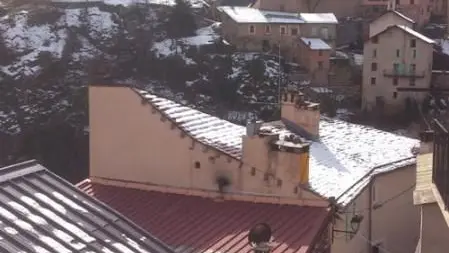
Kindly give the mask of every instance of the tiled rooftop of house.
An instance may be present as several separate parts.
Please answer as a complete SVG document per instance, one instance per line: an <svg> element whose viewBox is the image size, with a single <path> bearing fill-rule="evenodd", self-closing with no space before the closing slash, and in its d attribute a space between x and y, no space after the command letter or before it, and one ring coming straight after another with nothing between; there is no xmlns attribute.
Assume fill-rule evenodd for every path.
<svg viewBox="0 0 449 253"><path fill-rule="evenodd" d="M298 253L306 252L317 234L323 229L329 218L327 208L309 207L269 204L259 204L243 201L216 201L212 199L120 187L97 184L88 179L78 184L79 188L90 195L96 197L123 214L168 244L177 251L182 253L197 252L252 253L247 237L249 229L256 224L262 222L268 223L273 231L273 253L279 253L283 252Z"/></svg>
<svg viewBox="0 0 449 253"><path fill-rule="evenodd" d="M314 23L333 24L337 24L338 21L334 14L330 13L297 13L281 12L260 10L255 8L239 6L221 6L217 8L226 14L237 23L300 23Z"/></svg>
<svg viewBox="0 0 449 253"><path fill-rule="evenodd" d="M304 44L308 46L311 50L330 50L331 48L327 43L322 40L318 38L309 38L301 37L300 39L302 40Z"/></svg>
<svg viewBox="0 0 449 253"><path fill-rule="evenodd" d="M0 169L0 252L28 252L51 253L87 252L94 253L98 252L121 253L153 252L158 253L172 253L173 251L119 214L95 199L85 194L75 187L47 170L43 167L32 161Z"/></svg>
<svg viewBox="0 0 449 253"><path fill-rule="evenodd" d="M370 127L322 117L320 123L320 136L318 141L313 141L310 148L310 173L309 183L312 190L325 197L337 197L339 202L345 204L352 200L369 181L371 175L380 172L388 171L415 163L415 159L411 149L420 144L417 140L378 130ZM234 124L191 108L176 103L165 98L161 98L144 91L136 90L142 97L147 99L149 103L175 123L189 135L201 142L220 150L236 159L240 159L242 154L242 137L246 132L245 127ZM278 131L282 131L287 135L293 132L278 127Z"/></svg>

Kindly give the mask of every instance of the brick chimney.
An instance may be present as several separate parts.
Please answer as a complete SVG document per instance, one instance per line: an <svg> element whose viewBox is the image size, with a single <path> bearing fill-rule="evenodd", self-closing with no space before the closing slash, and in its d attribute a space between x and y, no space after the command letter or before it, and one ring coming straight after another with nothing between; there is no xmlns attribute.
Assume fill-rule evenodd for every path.
<svg viewBox="0 0 449 253"><path fill-rule="evenodd" d="M303 134L307 135L311 138L317 138L319 134L320 110L319 103L314 103L307 101L305 101L304 96L301 92L295 91L287 91L282 95L281 116L282 120L285 124Z"/></svg>

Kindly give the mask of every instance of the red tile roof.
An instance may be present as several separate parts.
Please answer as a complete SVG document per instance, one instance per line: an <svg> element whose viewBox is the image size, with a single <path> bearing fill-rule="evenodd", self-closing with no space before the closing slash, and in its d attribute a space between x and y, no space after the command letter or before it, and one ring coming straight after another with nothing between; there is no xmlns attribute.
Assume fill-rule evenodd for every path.
<svg viewBox="0 0 449 253"><path fill-rule="evenodd" d="M267 222L273 228L274 247L272 253L306 253L316 237L324 229L323 225L328 221L329 214L326 208L268 204L261 204L239 201L220 201L199 197L111 186L94 183L88 179L78 184L80 189L102 201L123 214L140 226L173 247L179 249L186 247L180 252L192 252L186 249L192 249L196 252L208 252L245 253L251 250L247 242L247 233L252 226L260 222Z"/></svg>

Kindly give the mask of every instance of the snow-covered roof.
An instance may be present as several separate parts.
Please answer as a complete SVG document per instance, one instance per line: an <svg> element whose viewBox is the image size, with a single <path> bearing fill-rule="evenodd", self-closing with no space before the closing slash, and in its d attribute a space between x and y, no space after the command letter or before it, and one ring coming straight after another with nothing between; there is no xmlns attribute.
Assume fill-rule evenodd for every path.
<svg viewBox="0 0 449 253"><path fill-rule="evenodd" d="M309 38L301 37L301 39L310 49L315 50L330 50L331 48L327 43L322 40L318 38Z"/></svg>
<svg viewBox="0 0 449 253"><path fill-rule="evenodd" d="M292 13L286 12L268 11L260 10L255 8L239 6L220 6L216 8L223 12L236 22L239 23L289 23L287 24L296 23L329 23L333 24L338 22L334 14L330 13Z"/></svg>
<svg viewBox="0 0 449 253"><path fill-rule="evenodd" d="M301 18L307 23L313 23L332 24L336 24L338 23L338 19L336 17L333 13L300 13Z"/></svg>
<svg viewBox="0 0 449 253"><path fill-rule="evenodd" d="M418 140L412 139L361 125L354 124L339 120L322 117L320 123L320 140L312 142L310 150L310 178L309 183L312 190L325 197L337 197L340 204L348 204L366 185L374 174L391 170L415 163L411 149L419 144ZM158 97L145 91L135 90L142 96L148 100L152 105L195 139L205 144L215 148L237 159L241 159L242 153L242 136L246 133L246 128L179 104L164 98Z"/></svg>
<svg viewBox="0 0 449 253"><path fill-rule="evenodd" d="M416 23L415 22L414 20L399 12L395 10L391 12L397 15L407 21L412 23Z"/></svg>
<svg viewBox="0 0 449 253"><path fill-rule="evenodd" d="M397 27L409 34L417 38L422 40L427 43L431 44L435 44L436 43L435 41L420 33L406 26L400 25L396 25L396 27Z"/></svg>

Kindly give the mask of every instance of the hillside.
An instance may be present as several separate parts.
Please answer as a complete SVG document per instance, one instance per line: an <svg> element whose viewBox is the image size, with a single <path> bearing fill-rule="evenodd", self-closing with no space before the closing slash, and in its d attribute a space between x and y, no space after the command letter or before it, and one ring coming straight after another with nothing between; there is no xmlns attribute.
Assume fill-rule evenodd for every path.
<svg viewBox="0 0 449 253"><path fill-rule="evenodd" d="M279 71L278 60L271 56L248 53L238 53L221 41L218 34L221 24L202 18L205 11L201 7L201 1L193 3L189 11L195 19L196 25L189 36L179 37L170 36L169 32L183 21L173 21L173 2L164 1L164 5L155 5L153 0L139 4L134 1L105 0L71 4L43 2L23 2L5 3L0 15L0 82L0 136L11 136L30 135L50 126L69 125L81 131L87 127L87 111L86 86L90 83L130 83L139 87L210 113L243 123L246 113L253 113L271 118L273 112L271 103L276 102ZM11 156L3 150L0 157L6 157Z"/></svg>

